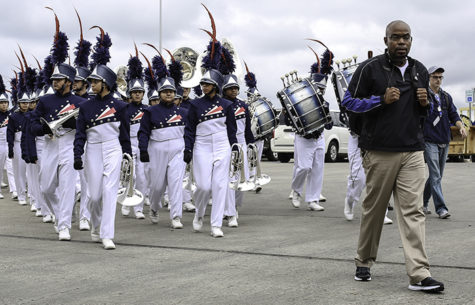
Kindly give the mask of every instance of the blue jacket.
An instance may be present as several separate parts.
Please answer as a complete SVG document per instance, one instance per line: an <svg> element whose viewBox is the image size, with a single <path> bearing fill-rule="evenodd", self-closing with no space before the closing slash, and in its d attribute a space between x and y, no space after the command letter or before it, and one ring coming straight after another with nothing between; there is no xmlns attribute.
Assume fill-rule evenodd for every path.
<svg viewBox="0 0 475 305"><path fill-rule="evenodd" d="M21 141L20 145L21 149L21 156L23 160L27 163L34 162L38 159L32 160L33 154L37 157L36 154L36 147L35 148L33 153L32 149L32 145L36 146L36 141L35 137L32 136L30 128L31 124L31 116L32 112L28 111L25 115L24 123L22 129Z"/></svg>
<svg viewBox="0 0 475 305"><path fill-rule="evenodd" d="M127 105L126 114L127 118L129 119L130 125L140 124L141 120L143 117L143 113L145 109L149 106L142 104L143 103L137 104L132 102ZM133 136L138 136L136 135L130 135Z"/></svg>
<svg viewBox="0 0 475 305"><path fill-rule="evenodd" d="M237 143L236 134L237 129L234 111L233 112L232 102L216 95L211 99L205 95L205 96L192 100L189 110L187 123L185 129L185 150L192 152L196 136L196 126L200 123L209 120L226 117L226 125L228 138L230 145ZM223 110L216 114L211 114L211 110L220 108Z"/></svg>
<svg viewBox="0 0 475 305"><path fill-rule="evenodd" d="M4 112L0 112L0 128L2 128L7 127L8 129L8 125L9 117L11 112L8 110ZM5 138L4 140L6 141L7 139Z"/></svg>
<svg viewBox="0 0 475 305"><path fill-rule="evenodd" d="M429 89L429 98L431 102L429 113L425 121L424 130L424 139L425 141L437 144L448 144L451 139L451 135L450 126L461 120L451 96L446 92L440 89L439 95L440 103L437 99L433 91ZM434 126L434 122L438 123ZM439 112L439 105L440 105L440 111Z"/></svg>
<svg viewBox="0 0 475 305"><path fill-rule="evenodd" d="M245 118L245 136L246 144L254 143L255 141L254 137L251 130L251 119L250 117L248 105L243 101L237 98L234 100L230 100L233 104L233 108L235 115L235 119L238 120L244 118Z"/></svg>
<svg viewBox="0 0 475 305"><path fill-rule="evenodd" d="M8 121L7 132L7 139L9 152L13 152L14 143L15 137L15 133L17 132L21 132L24 125L26 114L26 112L22 112L18 110L12 113Z"/></svg>
<svg viewBox="0 0 475 305"><path fill-rule="evenodd" d="M144 109L144 113L142 119L140 123L140 128L138 134L138 145L140 152L147 151L150 137L152 130L156 129L179 126L185 126L187 121L188 111L184 108L173 105L168 106L161 103Z"/></svg>
<svg viewBox="0 0 475 305"><path fill-rule="evenodd" d="M98 95L90 99L83 102L79 105L80 109L78 117L76 121L76 131L74 143L74 159L80 159L84 152L84 146L87 140L86 130L92 127L107 123L120 121L119 136L119 140L122 147L122 152L132 155L130 136L130 125L126 113L128 104L122 101L117 100L113 98L112 94L108 94L102 98ZM112 116L108 115L105 112L108 108ZM101 115L107 115L107 118L101 119Z"/></svg>

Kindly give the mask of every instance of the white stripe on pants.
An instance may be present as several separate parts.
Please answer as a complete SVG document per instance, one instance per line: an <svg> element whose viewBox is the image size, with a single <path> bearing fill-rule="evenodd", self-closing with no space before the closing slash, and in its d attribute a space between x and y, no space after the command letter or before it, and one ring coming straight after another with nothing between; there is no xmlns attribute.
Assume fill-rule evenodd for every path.
<svg viewBox="0 0 475 305"><path fill-rule="evenodd" d="M17 191L16 188L14 177L13 168L13 164L12 159L6 158L5 164L5 168L7 173L7 176L9 187L10 192L12 193Z"/></svg>
<svg viewBox="0 0 475 305"><path fill-rule="evenodd" d="M229 186L230 147L226 130L205 136L197 135L195 141L193 156L193 172L197 188L193 196L196 209L196 215L199 217L204 217L207 204L211 194L213 199L211 213L210 226L221 227L223 218L226 197Z"/></svg>
<svg viewBox="0 0 475 305"><path fill-rule="evenodd" d="M91 225L95 228L100 227L100 238L105 239L114 239L114 234L115 216L119 183L122 155L122 150L118 138L107 142L97 143L88 143L86 149L85 175L88 183L88 191L90 198Z"/></svg>
<svg viewBox="0 0 475 305"><path fill-rule="evenodd" d="M170 209L170 219L177 217L182 218L182 214L183 192L182 188L183 184L183 177L185 169L185 163L183 160L184 139L182 138L160 141L156 141L150 140L148 150L150 157L150 191L151 209L157 211L160 205L160 200L168 186L168 190Z"/></svg>
<svg viewBox="0 0 475 305"><path fill-rule="evenodd" d="M307 180L306 186L305 201L310 202L314 201L318 202L321 193L323 182L324 152L325 142L322 134L318 139L306 139L299 135L295 135L294 151L299 153L294 153L294 172L292 182L292 189L302 195L305 183L305 180Z"/></svg>

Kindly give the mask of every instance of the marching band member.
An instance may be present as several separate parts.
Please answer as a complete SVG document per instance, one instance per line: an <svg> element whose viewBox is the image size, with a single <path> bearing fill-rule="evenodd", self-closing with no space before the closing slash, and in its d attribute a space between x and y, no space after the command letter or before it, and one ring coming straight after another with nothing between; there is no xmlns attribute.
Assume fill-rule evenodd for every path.
<svg viewBox="0 0 475 305"><path fill-rule="evenodd" d="M15 178L13 170L13 160L7 157L5 164L5 169L7 173L8 184L11 195L12 200L18 201L18 196L15 183ZM17 90L18 82L18 76L15 71L15 77L11 78L10 82L11 90L11 97L12 107L9 111L9 117L14 111L18 109L18 101L17 96L18 88ZM3 122L8 126L8 120ZM8 151L7 154L8 157Z"/></svg>
<svg viewBox="0 0 475 305"><path fill-rule="evenodd" d="M301 196L306 181L306 189L305 200L308 204L308 209L314 211L323 211L324 207L319 204L323 181L324 158L325 152L325 140L323 136L323 127L306 136L296 134L294 142L294 165L292 183L291 187L293 191L291 201L294 208L299 208L301 203ZM331 67L333 55L328 49L324 52L322 67L320 65L320 59L316 53L317 61L311 67L311 77L320 89L321 99L323 101L323 95L326 85L327 75L331 73ZM327 129L331 129L332 123L323 126ZM328 103L325 101L325 106L328 112ZM289 116L286 112L284 115Z"/></svg>
<svg viewBox="0 0 475 305"><path fill-rule="evenodd" d="M240 89L237 77L234 75L230 74L225 76L223 88L224 99L225 98L233 103L233 109L235 116L237 127L236 137L237 139L237 143L241 146L244 153L243 157L244 163L245 180L249 181L249 172L247 150L247 145L254 142L254 137L251 130L250 123L250 119L248 106L244 102L237 98ZM238 227L237 216L237 208L242 206L243 196L243 192L239 190L234 190L228 187L228 194L226 202L225 213L223 214L227 217L229 227Z"/></svg>
<svg viewBox="0 0 475 305"><path fill-rule="evenodd" d="M54 69L51 77L45 74L45 82L49 83L51 80L54 94L48 94L40 98L37 107L32 115L31 129L32 135L36 137L46 135L43 150L43 157L40 170L41 189L44 195L46 202L56 217L55 229L57 228L60 241L67 241L71 239L70 233L72 216L75 200L75 183L77 175L73 167L73 156L72 151L74 138L75 120L73 116L58 129L56 135L50 134L50 129L44 122L50 123L72 113L84 99L71 94L72 86L75 80L76 68L64 63L68 55L68 46L66 34L59 31L59 24L58 24L51 58L54 65Z"/></svg>
<svg viewBox="0 0 475 305"><path fill-rule="evenodd" d="M193 101L190 106L185 131L185 143L184 162L189 163L193 158L193 172L197 188L193 196L196 210L192 228L199 233L202 228L206 207L211 195L213 199L211 213L211 236L216 237L225 236L221 230L227 191L229 187L229 176L231 145L236 144L236 123L232 103L220 97L223 76L217 69L221 55L220 44L216 39L216 32L213 28L212 39L208 47L209 52L203 60L203 67L207 70L200 81L204 96Z"/></svg>
<svg viewBox="0 0 475 305"><path fill-rule="evenodd" d="M112 93L116 83L117 76L106 64L110 58L108 49L112 45L109 36L100 28L101 34L94 49L93 60L96 67L88 78L95 96L81 104L76 125L76 133L74 143L74 167L77 171L83 168L82 156L84 152L84 145L87 140L85 160L84 164L85 172L88 183L88 191L91 202L91 239L96 242L102 242L105 249L116 249L113 241L114 235L115 214L121 166L122 153L132 154L129 133L129 122L126 116L126 103L113 98Z"/></svg>
<svg viewBox="0 0 475 305"><path fill-rule="evenodd" d="M151 202L150 211L150 218L153 223L158 222L158 210L161 199L167 186L169 191L169 204L170 208L171 228L178 229L184 228L181 222L182 214L182 188L185 165L183 158L184 142L183 138L186 118L186 110L177 107L174 103L176 89L174 80L169 77L164 77L160 82L158 90L160 98L160 103L145 110L140 126L139 135L139 139L140 159L144 162L150 162L150 167L154 169L153 173L150 177L150 198Z"/></svg>
<svg viewBox="0 0 475 305"><path fill-rule="evenodd" d="M134 168L135 180L135 189L139 190L145 197L148 192L147 183L145 173L145 166L143 162L139 160L139 151L137 134L139 130L142 117L147 106L142 103L145 91L143 77L143 70L136 46L136 56L130 58L128 62L128 68L127 75L128 85L127 87L131 102L128 105L126 114L130 122L130 141L131 141L135 170ZM143 212L143 208L144 202L143 202L133 207L136 219L145 219ZM121 212L123 216L128 216L130 212L130 207L122 205Z"/></svg>
<svg viewBox="0 0 475 305"><path fill-rule="evenodd" d="M7 94L6 95L6 90L4 82L2 77L0 74L0 182L3 182L3 174L6 163L5 163L7 158L8 152L7 133L7 129L9 118L10 113L8 110L9 102L9 98ZM5 198L0 189L0 199Z"/></svg>

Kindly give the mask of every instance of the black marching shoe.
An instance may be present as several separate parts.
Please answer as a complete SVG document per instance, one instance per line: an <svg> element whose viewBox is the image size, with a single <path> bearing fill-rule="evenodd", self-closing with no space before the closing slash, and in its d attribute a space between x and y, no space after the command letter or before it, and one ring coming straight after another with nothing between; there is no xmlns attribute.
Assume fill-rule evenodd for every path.
<svg viewBox="0 0 475 305"><path fill-rule="evenodd" d="M355 278L353 278L357 281L371 281L370 267L357 267L356 269Z"/></svg>
<svg viewBox="0 0 475 305"><path fill-rule="evenodd" d="M444 290L444 284L430 277L426 278L420 282L415 284L409 284L408 289L415 291L436 292L440 292Z"/></svg>

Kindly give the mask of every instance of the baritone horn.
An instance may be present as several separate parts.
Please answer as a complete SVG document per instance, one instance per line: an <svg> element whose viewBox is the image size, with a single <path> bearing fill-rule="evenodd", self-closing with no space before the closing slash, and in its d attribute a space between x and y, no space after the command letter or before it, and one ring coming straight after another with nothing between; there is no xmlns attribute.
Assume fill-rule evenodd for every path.
<svg viewBox="0 0 475 305"><path fill-rule="evenodd" d="M192 88L198 85L202 77L203 72L201 68L202 59L204 55L200 54L194 50L188 47L182 47L175 50L172 54L175 60L179 61L183 68L183 79L180 85L184 88Z"/></svg>
<svg viewBox="0 0 475 305"><path fill-rule="evenodd" d="M134 188L135 183L134 172L134 162L132 157L128 153L124 153L122 162L121 166L120 181L120 187L118 193L117 202L124 206L136 206L140 204L144 201L144 197L142 193Z"/></svg>
<svg viewBox="0 0 475 305"><path fill-rule="evenodd" d="M258 155L258 149L256 145L252 143L248 145L248 160L250 171L251 172L255 171L253 182L256 186L261 186L267 184L271 181L271 177L265 174L262 174L261 169L260 161Z"/></svg>
<svg viewBox="0 0 475 305"><path fill-rule="evenodd" d="M244 191L248 191L253 190L255 186L253 182L249 181L246 181L245 171L244 166L245 166L244 161L244 151L239 144L236 143L232 145L231 160L230 164L229 177L231 180L229 183L229 187L234 190ZM236 178L238 175L240 178L233 180L231 179Z"/></svg>
<svg viewBox="0 0 475 305"><path fill-rule="evenodd" d="M114 72L116 73L117 77L116 83L117 85L117 91L123 96L127 96L127 83L126 78L128 70L128 66L126 66L121 65L114 68Z"/></svg>

